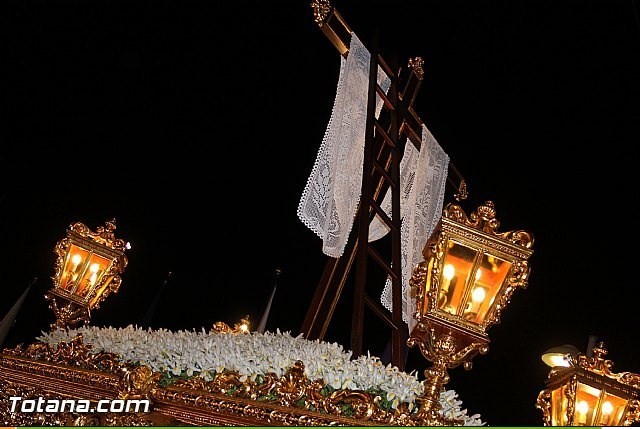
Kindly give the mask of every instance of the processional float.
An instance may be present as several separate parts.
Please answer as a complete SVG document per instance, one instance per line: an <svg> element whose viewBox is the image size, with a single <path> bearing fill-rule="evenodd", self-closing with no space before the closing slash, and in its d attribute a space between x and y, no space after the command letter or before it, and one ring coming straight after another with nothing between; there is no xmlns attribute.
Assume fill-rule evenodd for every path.
<svg viewBox="0 0 640 429"><path fill-rule="evenodd" d="M403 296L401 197L401 163L403 146L413 145L419 152L424 141L424 124L412 106L424 75L420 57L410 59L406 68L380 56L374 40L371 53L361 195L353 229L341 257L329 259L300 331L308 340L323 340L350 273L355 267L354 298L350 349L356 357L362 354L365 308L384 321L391 331L391 361L397 370L403 371L407 347L416 347L433 365L425 371L425 379L414 410L402 404L394 408L381 406L385 399L378 392L329 387L324 380L308 378L304 362L298 360L280 374L268 373L255 377L242 376L236 371L217 372L208 377L183 377L182 372L167 383L167 374L122 358L121 354L94 350L81 333L59 343L39 342L0 351L0 425L113 425L120 426L183 425L281 425L331 426L395 425L400 426L461 425L464 421L443 415L438 398L449 378L447 370L460 365L470 369L473 356L488 352L488 329L498 322L514 291L527 285L533 238L527 231L500 232L494 204L489 200L467 215L459 203L466 198L466 182L453 164L449 163L447 182L453 187L455 201L446 205L421 251L422 262L411 268L411 277L404 279L410 287L411 297ZM127 261L128 242L115 237L115 219L94 230L81 223L73 223L55 249L57 257L52 289L45 295L56 317L50 332L70 333L90 322L91 314L109 294L117 293ZM16 400L35 402L36 398L84 399L93 404L103 399L144 401L149 407L141 411L96 413L61 410L44 413L21 413L11 409ZM315 0L311 3L316 23L344 58L348 56L352 31L339 13L325 0ZM370 260L382 268L391 287L391 310L386 309L366 291ZM247 317L232 327L218 321L209 334L231 338L250 337ZM375 218L389 230L390 248L382 250L369 240L370 226ZM389 80L384 90L377 79L380 68ZM403 300L411 299L410 330ZM385 210L384 195L391 197Z"/></svg>

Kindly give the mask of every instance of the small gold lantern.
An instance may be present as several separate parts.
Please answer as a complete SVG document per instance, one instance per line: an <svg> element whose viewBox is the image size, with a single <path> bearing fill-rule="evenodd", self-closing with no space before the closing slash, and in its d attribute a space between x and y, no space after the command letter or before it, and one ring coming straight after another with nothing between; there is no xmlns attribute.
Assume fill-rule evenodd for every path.
<svg viewBox="0 0 640 429"><path fill-rule="evenodd" d="M90 321L91 309L96 309L109 294L117 292L121 283L120 275L128 263L124 253L130 246L124 240L115 238L114 232L116 228L115 219L106 222L105 226L98 227L94 232L80 222L72 224L67 230L66 237L57 243L54 251L57 257L53 279L54 285L45 297L50 303L50 307L54 312L57 321L51 325L51 329L67 329Z"/></svg>
<svg viewBox="0 0 640 429"><path fill-rule="evenodd" d="M611 372L613 361L603 359L608 352L601 341L593 350L593 357L588 357L579 352L575 357L570 354L566 354L567 367L557 366L552 368L546 381L546 388L539 393L535 407L543 411L544 426L629 426L635 422L640 422L640 374L625 372L616 374Z"/></svg>
<svg viewBox="0 0 640 429"><path fill-rule="evenodd" d="M502 313L516 288L527 286L529 271L528 260L532 253L533 236L525 231L498 232L499 223L495 216L495 207L491 201L487 201L468 217L458 204L448 204L439 223L423 251L424 261L415 268L410 282L417 306L413 317L418 321L407 342L410 347L418 346L421 352L434 365L425 371L425 393L418 401L420 405L419 415L427 425L456 425L460 423L444 421L438 412L440 408L439 395L449 378L447 369L463 364L465 369L470 369L473 357L478 353L485 354L488 350L489 338L486 332L490 326L499 322Z"/></svg>

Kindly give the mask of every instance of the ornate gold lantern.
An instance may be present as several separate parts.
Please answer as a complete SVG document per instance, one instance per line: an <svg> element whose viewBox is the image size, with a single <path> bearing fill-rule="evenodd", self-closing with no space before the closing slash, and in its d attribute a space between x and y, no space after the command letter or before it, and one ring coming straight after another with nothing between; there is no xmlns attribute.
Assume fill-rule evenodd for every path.
<svg viewBox="0 0 640 429"><path fill-rule="evenodd" d="M495 216L495 205L489 200L468 217L458 204L450 204L444 209L442 218L423 251L424 261L415 268L410 283L415 296L416 310L414 314L417 324L411 333L407 344L412 347L418 346L421 352L434 365L425 371L425 393L419 400L421 417L430 425L454 425L458 422L444 422L439 412L439 395L449 378L447 369L463 364L465 369L471 369L471 361L477 353L485 354L488 350L489 338L486 332L490 326L499 322L501 315L516 288L526 288L529 272L528 260L532 253L533 236L525 231L498 232L499 223Z"/></svg>
<svg viewBox="0 0 640 429"><path fill-rule="evenodd" d="M58 242L54 251L57 257L53 279L54 285L45 297L50 303L50 307L54 312L57 321L51 325L51 329L65 329L89 322L91 310L99 307L100 303L112 292L117 292L121 283L120 275L128 263L124 253L130 246L124 240L115 238L114 233L116 227L115 220L110 220L94 232L82 223L74 223L67 230L66 237Z"/></svg>
<svg viewBox="0 0 640 429"><path fill-rule="evenodd" d="M593 357L588 357L579 352L576 357L566 354L567 367L557 366L552 368L546 381L546 388L539 393L535 407L543 411L544 426L627 426L640 421L640 374L625 372L616 374L611 372L613 361L603 359L608 352L601 341L593 350Z"/></svg>

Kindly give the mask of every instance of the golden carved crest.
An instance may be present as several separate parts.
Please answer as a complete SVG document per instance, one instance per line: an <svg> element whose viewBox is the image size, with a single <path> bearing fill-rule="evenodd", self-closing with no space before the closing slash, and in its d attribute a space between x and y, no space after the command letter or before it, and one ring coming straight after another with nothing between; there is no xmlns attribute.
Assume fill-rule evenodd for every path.
<svg viewBox="0 0 640 429"><path fill-rule="evenodd" d="M514 244L530 249L534 243L534 239L532 234L524 230L520 230L505 232L498 232L498 228L501 224L496 217L495 205L492 201L488 201L483 204L474 212L467 216L461 206L457 204L451 203L446 206L444 210L444 216L457 222L485 232L508 241Z"/></svg>
<svg viewBox="0 0 640 429"><path fill-rule="evenodd" d="M579 354L575 363L576 366L594 373L602 375L626 385L637 389L640 388L640 374L632 373L631 372L615 373L610 370L614 364L611 360L605 358L608 352L603 342L599 342L593 349L592 357L588 357L582 354Z"/></svg>
<svg viewBox="0 0 640 429"><path fill-rule="evenodd" d="M329 0L313 0L310 4L313 10L314 20L316 24L320 27L322 27L332 9L332 7Z"/></svg>
<svg viewBox="0 0 640 429"><path fill-rule="evenodd" d="M83 344L82 334L78 333L70 342L61 342L56 345L52 345L41 342L33 343L24 348L21 344L12 349L5 349L2 353L6 355L23 357L39 361L91 370L96 370L112 372L116 372L126 366L120 359L117 354L104 352L98 353L91 353L91 345Z"/></svg>
<svg viewBox="0 0 640 429"><path fill-rule="evenodd" d="M422 57L416 56L418 57L410 58L408 62L408 67L412 69L415 73L417 77L421 80L424 78L424 68L423 70L424 61Z"/></svg>

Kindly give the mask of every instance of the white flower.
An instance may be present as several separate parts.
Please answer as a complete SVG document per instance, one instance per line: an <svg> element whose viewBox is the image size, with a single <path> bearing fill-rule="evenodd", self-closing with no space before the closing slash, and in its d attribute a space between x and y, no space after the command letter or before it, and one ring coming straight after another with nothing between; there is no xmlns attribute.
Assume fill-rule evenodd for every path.
<svg viewBox="0 0 640 429"><path fill-rule="evenodd" d="M263 333L252 332L242 335L231 335L204 331L191 331L147 330L129 325L124 328L103 328L87 326L67 331L59 330L43 334L38 339L43 342L53 344L69 341L79 333L83 334L83 342L92 346L91 353L105 352L116 353L124 360L146 365L155 371L181 375L184 370L188 376L195 374L210 382L215 374L226 370L237 371L242 380L255 380L257 376L272 372L281 377L298 359L305 364L305 376L313 380L322 378L325 383L336 389L383 390L393 409L406 402L411 410L415 410L415 399L424 392L423 381L418 380L415 372L406 373L391 365L385 366L376 356L360 356L352 360L352 351L345 351L340 344L306 340L301 334L293 338L289 332ZM440 398L443 416L464 420L464 425L473 426L484 425L478 414L468 416L454 390L442 391Z"/></svg>

